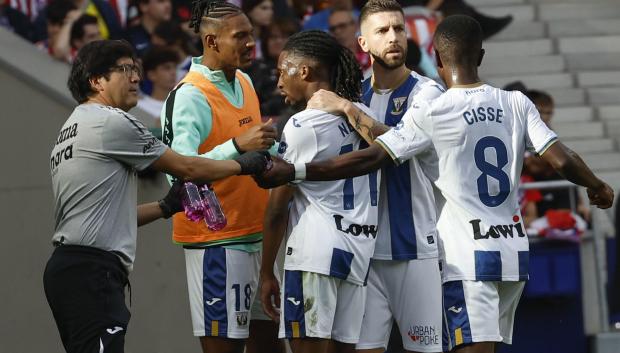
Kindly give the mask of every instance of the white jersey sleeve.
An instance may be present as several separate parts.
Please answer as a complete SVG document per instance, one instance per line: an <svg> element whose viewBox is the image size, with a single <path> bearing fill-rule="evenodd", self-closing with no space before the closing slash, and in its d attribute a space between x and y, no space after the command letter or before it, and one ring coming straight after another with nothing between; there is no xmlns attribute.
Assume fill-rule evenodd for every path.
<svg viewBox="0 0 620 353"><path fill-rule="evenodd" d="M399 164L426 150L431 146L432 126L432 122L428 113L429 107L428 102L415 100L398 125L376 139L376 142L386 149L392 158Z"/></svg>
<svg viewBox="0 0 620 353"><path fill-rule="evenodd" d="M523 106L525 111L524 114L527 118L525 135L526 141L526 148L530 151L536 152L540 155L544 153L553 143L557 141L557 136L541 119L538 111L532 102L523 95L519 97L522 101L521 106Z"/></svg>

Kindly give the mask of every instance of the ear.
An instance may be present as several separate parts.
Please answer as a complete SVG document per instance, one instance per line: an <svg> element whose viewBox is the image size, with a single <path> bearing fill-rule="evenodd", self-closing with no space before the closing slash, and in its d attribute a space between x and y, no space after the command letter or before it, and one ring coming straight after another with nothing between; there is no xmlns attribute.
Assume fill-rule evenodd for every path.
<svg viewBox="0 0 620 353"><path fill-rule="evenodd" d="M299 74L301 79L305 81L309 79L311 74L311 69L308 65L302 64L301 63L299 70Z"/></svg>
<svg viewBox="0 0 620 353"><path fill-rule="evenodd" d="M212 50L217 51L217 42L216 35L211 33L207 33L209 34L205 34L204 38L204 42L206 47Z"/></svg>
<svg viewBox="0 0 620 353"><path fill-rule="evenodd" d="M102 84L102 80L106 79L102 76L98 76L100 77L91 77L89 80L90 85L92 90L96 92L99 92L104 91L104 88Z"/></svg>
<svg viewBox="0 0 620 353"><path fill-rule="evenodd" d="M482 49L481 48L479 58L477 64L478 68L480 66L484 56L485 52L485 51L486 50Z"/></svg>
<svg viewBox="0 0 620 353"><path fill-rule="evenodd" d="M369 48L365 37L363 36L358 36L358 43L362 50L366 53L370 52L369 51Z"/></svg>
<svg viewBox="0 0 620 353"><path fill-rule="evenodd" d="M439 53L436 49L435 51L435 55L437 63L437 67L439 68L443 68L443 64Z"/></svg>

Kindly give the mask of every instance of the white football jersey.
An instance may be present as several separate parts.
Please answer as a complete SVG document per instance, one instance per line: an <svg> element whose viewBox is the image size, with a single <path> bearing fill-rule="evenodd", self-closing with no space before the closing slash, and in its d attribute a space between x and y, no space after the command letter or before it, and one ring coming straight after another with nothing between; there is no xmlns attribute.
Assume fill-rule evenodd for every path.
<svg viewBox="0 0 620 353"><path fill-rule="evenodd" d="M333 276L362 286L367 278L370 259L373 253L377 234L378 212L378 187L380 180L380 171L363 176L335 181L304 181L298 184L289 210L288 239L286 247L285 269L313 272ZM345 119L319 110L307 109L291 117L284 128L279 151L284 159L292 163L325 160L364 147L365 143ZM360 104L358 106L370 114L367 108Z"/></svg>
<svg viewBox="0 0 620 353"><path fill-rule="evenodd" d="M400 125L377 139L397 161L402 162L423 151L432 150L437 154L438 162L436 170L424 170L441 192L442 200L437 200L439 215L437 227L439 236L439 248L443 269L442 276L444 282L455 280L505 281L527 280L528 276L528 244L518 202L518 187L525 149L532 149L540 154L546 150L558 137L543 123L534 105L520 92L508 92L483 84L464 87L454 87L432 101L414 101Z"/></svg>
<svg viewBox="0 0 620 353"><path fill-rule="evenodd" d="M373 258L384 260L411 260L437 257L436 226L437 221L435 203L431 182L423 173L421 165L425 159L413 157L399 165L392 165L382 168L382 178L380 186L379 213L379 233ZM442 94L444 90L434 81L412 71L407 79L393 90L380 91L373 89L370 78L364 81L362 101L373 111L377 120L389 126L396 126L401 120L414 98L422 100L431 100Z"/></svg>

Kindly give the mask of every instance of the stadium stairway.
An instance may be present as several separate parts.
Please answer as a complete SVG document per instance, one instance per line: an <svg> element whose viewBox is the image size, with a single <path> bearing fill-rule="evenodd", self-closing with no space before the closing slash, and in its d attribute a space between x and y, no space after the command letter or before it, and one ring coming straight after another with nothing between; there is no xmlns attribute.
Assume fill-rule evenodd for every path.
<svg viewBox="0 0 620 353"><path fill-rule="evenodd" d="M520 79L528 88L547 91L554 97L556 108L552 123L553 128L567 145L584 157L594 170L616 189L620 188L620 0L590 0L586 2L577 0L471 0L470 3L483 13L496 16L513 15L514 21L503 31L485 43L486 55L481 71L482 78L498 87Z"/></svg>

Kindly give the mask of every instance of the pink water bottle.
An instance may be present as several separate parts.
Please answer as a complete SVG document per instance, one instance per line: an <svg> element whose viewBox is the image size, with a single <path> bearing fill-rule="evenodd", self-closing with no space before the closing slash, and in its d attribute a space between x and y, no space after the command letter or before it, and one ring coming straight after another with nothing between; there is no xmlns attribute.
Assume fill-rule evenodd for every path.
<svg viewBox="0 0 620 353"><path fill-rule="evenodd" d="M193 222L197 222L201 220L204 216L204 212L205 207L203 202L199 188L194 183L190 182L185 182L183 186L182 193L182 203L186 217Z"/></svg>
<svg viewBox="0 0 620 353"><path fill-rule="evenodd" d="M219 201L215 193L211 187L207 184L200 187L200 191L202 198L204 206L204 216L205 222L207 226L210 230L217 231L223 229L227 224L227 220L223 212Z"/></svg>

